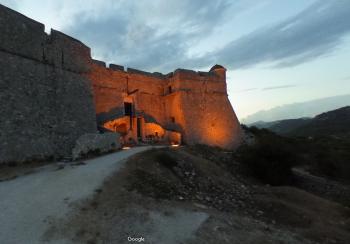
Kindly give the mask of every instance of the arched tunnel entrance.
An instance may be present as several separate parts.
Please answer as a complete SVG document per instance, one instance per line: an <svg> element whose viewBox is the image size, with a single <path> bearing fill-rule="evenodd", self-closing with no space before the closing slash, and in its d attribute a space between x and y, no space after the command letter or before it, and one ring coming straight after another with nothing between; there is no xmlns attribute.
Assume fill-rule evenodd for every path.
<svg viewBox="0 0 350 244"><path fill-rule="evenodd" d="M102 127L113 132L117 132L121 135L122 139L122 143L127 144L131 143L132 144L142 143L153 144L157 143L164 144L181 144L181 135L179 132L167 130L157 123L153 122L147 122L142 116L134 117L124 116L110 121L105 122Z"/></svg>

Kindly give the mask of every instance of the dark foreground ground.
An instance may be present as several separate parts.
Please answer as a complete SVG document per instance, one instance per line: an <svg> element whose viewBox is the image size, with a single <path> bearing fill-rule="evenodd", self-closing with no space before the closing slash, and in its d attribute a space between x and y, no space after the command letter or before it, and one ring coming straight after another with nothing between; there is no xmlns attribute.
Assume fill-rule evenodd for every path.
<svg viewBox="0 0 350 244"><path fill-rule="evenodd" d="M318 191L316 196L309 188L309 192L302 190L302 184L297 188L293 186L269 186L240 172L240 164L234 161L231 153L207 147L180 147L178 148L164 148L141 153L130 158L123 169L106 180L102 188L97 190L93 198L75 205L75 211L66 219L53 223L45 238L52 241L63 235L69 238L75 243L130 243L127 237L143 237L146 243L311 243L350 243L350 210L346 203L350 200L338 195L335 201Z"/></svg>

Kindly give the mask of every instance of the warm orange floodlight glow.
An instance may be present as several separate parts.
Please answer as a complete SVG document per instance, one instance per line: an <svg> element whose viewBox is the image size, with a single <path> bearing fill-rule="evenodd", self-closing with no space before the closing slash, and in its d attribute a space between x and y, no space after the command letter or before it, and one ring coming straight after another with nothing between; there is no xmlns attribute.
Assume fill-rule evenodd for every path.
<svg viewBox="0 0 350 244"><path fill-rule="evenodd" d="M179 147L182 143L193 144L203 144L225 148L232 149L240 143L241 134L239 122L227 96L226 77L226 69L222 66L216 65L208 72L199 72L184 70L177 70L167 75L149 73L130 70L107 68L99 63L93 63L91 70L88 75L93 84L96 114L105 122L100 125L111 131L117 132L123 137L122 141L133 145L139 143L170 143L169 147ZM132 116L126 114L125 103L132 104Z"/></svg>
<svg viewBox="0 0 350 244"><path fill-rule="evenodd" d="M171 145L169 146L174 147L179 147L180 145L180 144L175 142L171 142Z"/></svg>

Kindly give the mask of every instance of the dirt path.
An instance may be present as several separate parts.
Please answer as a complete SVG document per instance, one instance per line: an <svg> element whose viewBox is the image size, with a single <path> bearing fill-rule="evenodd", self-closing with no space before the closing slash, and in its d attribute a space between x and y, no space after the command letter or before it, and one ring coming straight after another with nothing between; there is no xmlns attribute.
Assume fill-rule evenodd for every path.
<svg viewBox="0 0 350 244"><path fill-rule="evenodd" d="M42 167L34 173L13 179L8 181L0 182L0 242L3 243L21 244L22 243L42 243L42 235L46 232L51 219L64 218L70 210L70 205L74 202L87 198L93 194L102 184L107 177L121 168L128 157L135 154L153 148L150 146L145 147L138 147L114 153L89 160L84 161L85 164L76 165L72 164L68 164L63 168L53 164ZM66 243L65 239L54 242L57 243Z"/></svg>
<svg viewBox="0 0 350 244"><path fill-rule="evenodd" d="M144 238L144 243L159 244L193 244L202 243L211 244L224 243L228 244L239 243L255 244L260 243L301 243L305 244L326 243L349 243L350 210L337 203L327 200L291 186L272 187L260 184L246 176L228 172L226 167L202 157L197 153L191 153L194 149L184 147L148 151L129 158L126 166L108 179L93 198L76 205L73 214L64 219L51 222L51 227L46 236L48 240L54 240L64 236L71 239L73 243L101 244L106 243L130 243L129 237Z"/></svg>

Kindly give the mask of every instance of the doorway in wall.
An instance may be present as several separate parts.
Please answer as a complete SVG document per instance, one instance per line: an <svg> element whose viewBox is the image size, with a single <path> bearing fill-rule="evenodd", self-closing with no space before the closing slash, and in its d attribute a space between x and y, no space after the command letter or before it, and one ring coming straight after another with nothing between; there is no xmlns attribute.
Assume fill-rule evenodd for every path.
<svg viewBox="0 0 350 244"><path fill-rule="evenodd" d="M132 115L132 103L126 102L124 102L124 114L127 115Z"/></svg>
<svg viewBox="0 0 350 244"><path fill-rule="evenodd" d="M125 116L129 116L130 129L132 130L133 129L132 120L133 115L132 112L133 111L132 108L132 103L126 102L124 102L124 114Z"/></svg>
<svg viewBox="0 0 350 244"><path fill-rule="evenodd" d="M137 118L137 137L140 142L142 139L142 118Z"/></svg>

